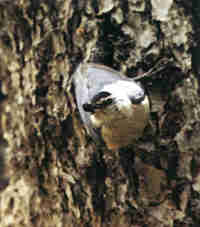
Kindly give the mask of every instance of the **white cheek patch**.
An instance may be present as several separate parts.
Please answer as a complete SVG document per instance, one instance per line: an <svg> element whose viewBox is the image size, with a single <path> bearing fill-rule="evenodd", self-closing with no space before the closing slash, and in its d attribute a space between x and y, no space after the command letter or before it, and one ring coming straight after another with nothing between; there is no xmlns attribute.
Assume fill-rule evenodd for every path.
<svg viewBox="0 0 200 227"><path fill-rule="evenodd" d="M133 96L135 92L136 93L137 93L141 92L142 88L136 83L133 81L134 82L129 81L125 81L121 80L123 81L118 81L115 83L109 84L105 86L104 85L103 91L107 91L113 94L113 96L118 97L120 97L123 93L129 96Z"/></svg>
<svg viewBox="0 0 200 227"><path fill-rule="evenodd" d="M134 82L124 81L116 81L118 82L114 83L104 86L103 91L107 91L111 93L112 93L113 98L116 100L116 104L119 110L123 112L122 113L129 116L130 115L132 115L134 110L133 110L131 101L129 97L133 96L135 91L137 93L141 91L141 87L139 87L139 85Z"/></svg>

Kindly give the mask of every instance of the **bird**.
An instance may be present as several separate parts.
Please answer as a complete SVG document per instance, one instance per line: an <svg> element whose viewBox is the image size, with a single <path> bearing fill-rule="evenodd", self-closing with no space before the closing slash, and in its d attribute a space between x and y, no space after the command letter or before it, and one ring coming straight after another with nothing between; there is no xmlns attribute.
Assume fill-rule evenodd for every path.
<svg viewBox="0 0 200 227"><path fill-rule="evenodd" d="M149 98L141 84L113 69L105 65L94 63L80 63L72 76L72 81L74 89L75 98L82 122L88 133L97 144L102 140L109 150L116 150L120 148L125 147L130 144L134 143L134 141L141 137L145 128L149 121L150 115L150 103Z"/></svg>

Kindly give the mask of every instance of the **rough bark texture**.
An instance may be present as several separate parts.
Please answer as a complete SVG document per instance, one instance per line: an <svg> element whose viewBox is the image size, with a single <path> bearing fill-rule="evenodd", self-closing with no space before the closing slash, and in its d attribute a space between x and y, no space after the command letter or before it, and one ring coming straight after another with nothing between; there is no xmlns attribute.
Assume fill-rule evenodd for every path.
<svg viewBox="0 0 200 227"><path fill-rule="evenodd" d="M4 1L0 0L0 111L0 131L1 151L4 152L5 169L0 170L2 175L0 213L0 227L73 227L77 226L106 227L160 227L197 226L200 222L200 145L199 62L200 40L199 42L200 5L198 1L176 0L67 0L26 0ZM171 59L171 63L166 65L162 71L142 80L150 95L152 102L151 122L144 135L137 143L111 154L105 147L98 148L88 136L80 119L77 111L70 77L79 63L85 61L102 63L120 71L131 78L151 69L163 58ZM10 182L6 188L7 178Z"/></svg>

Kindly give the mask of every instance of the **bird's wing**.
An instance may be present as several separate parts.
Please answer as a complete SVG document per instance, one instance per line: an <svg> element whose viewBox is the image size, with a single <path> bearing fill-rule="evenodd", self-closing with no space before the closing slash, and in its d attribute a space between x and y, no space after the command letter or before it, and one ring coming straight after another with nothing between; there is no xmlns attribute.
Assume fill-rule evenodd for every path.
<svg viewBox="0 0 200 227"><path fill-rule="evenodd" d="M76 100L81 117L83 122L89 131L90 134L98 140L98 136L96 131L93 127L90 120L90 113L84 111L82 106L85 102L86 103L90 102L92 98L102 90L105 85L114 83L116 81L125 79L126 80L120 73L107 67L102 65L92 64L88 63L90 64L81 64L77 69L73 76L73 83L75 88L75 92Z"/></svg>

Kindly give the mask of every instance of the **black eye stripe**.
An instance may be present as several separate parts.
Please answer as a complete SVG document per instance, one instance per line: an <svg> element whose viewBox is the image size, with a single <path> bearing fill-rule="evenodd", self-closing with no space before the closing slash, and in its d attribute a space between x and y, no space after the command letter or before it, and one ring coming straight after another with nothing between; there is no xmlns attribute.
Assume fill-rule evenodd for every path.
<svg viewBox="0 0 200 227"><path fill-rule="evenodd" d="M91 104L85 103L82 105L84 111L92 113L96 112L95 111L95 109L102 109L107 106L113 103L113 99L109 98L108 99L102 100L101 99L101 103L99 100L99 103L95 103Z"/></svg>
<svg viewBox="0 0 200 227"><path fill-rule="evenodd" d="M109 98L111 99L107 99L102 101L98 103L95 103L94 106L96 109L101 109L102 107L102 109L107 106L113 103L113 99Z"/></svg>
<svg viewBox="0 0 200 227"><path fill-rule="evenodd" d="M113 99L109 98L105 100L101 100L103 101L99 104L105 106L106 106L113 103Z"/></svg>
<svg viewBox="0 0 200 227"><path fill-rule="evenodd" d="M104 91L97 94L97 95L93 97L92 102L96 103L96 102L100 101L105 98L106 98L111 95L109 92L106 92Z"/></svg>

